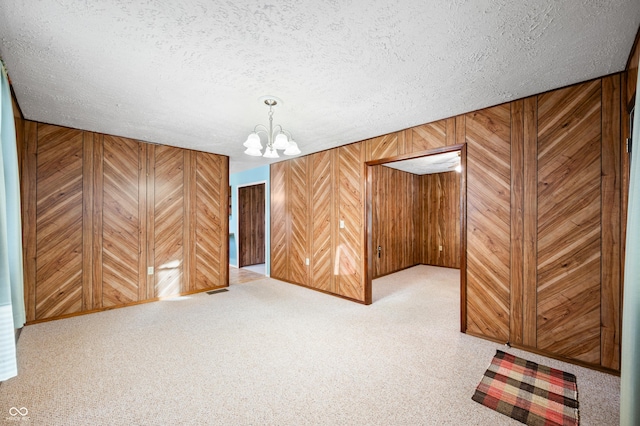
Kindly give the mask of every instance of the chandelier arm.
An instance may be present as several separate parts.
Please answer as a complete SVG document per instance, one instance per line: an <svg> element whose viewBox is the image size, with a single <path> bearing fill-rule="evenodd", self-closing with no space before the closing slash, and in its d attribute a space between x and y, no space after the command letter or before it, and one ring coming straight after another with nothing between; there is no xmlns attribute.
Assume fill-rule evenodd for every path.
<svg viewBox="0 0 640 426"><path fill-rule="evenodd" d="M262 133L267 134L268 132L268 128L265 126L261 124L259 124L254 127L254 133L258 133L256 134Z"/></svg>

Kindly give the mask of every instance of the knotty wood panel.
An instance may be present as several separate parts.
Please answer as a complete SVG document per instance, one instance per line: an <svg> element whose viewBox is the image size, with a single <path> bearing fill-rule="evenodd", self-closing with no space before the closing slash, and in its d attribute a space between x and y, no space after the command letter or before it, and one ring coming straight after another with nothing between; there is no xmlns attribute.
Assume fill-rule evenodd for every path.
<svg viewBox="0 0 640 426"><path fill-rule="evenodd" d="M503 341L507 341L509 337L510 267L510 137L510 106L506 104L466 114L467 170L467 299L468 331Z"/></svg>
<svg viewBox="0 0 640 426"><path fill-rule="evenodd" d="M102 257L102 307L109 307L139 301L138 289L140 272L139 255L140 257L139 224L139 159L138 143L132 140L113 136L104 136L103 145L103 199L102 212L103 216L102 237L103 248Z"/></svg>
<svg viewBox="0 0 640 426"><path fill-rule="evenodd" d="M312 237L310 242L311 248L311 255L310 286L324 291L335 292L335 285L333 269L334 236L332 230L336 221L333 206L335 202L333 179L332 178L333 156L331 151L323 151L309 156L311 175L310 187L311 191L311 214Z"/></svg>
<svg viewBox="0 0 640 426"><path fill-rule="evenodd" d="M420 176L420 181L423 221L421 240L421 263L452 268L460 268L460 174L456 172L447 172ZM438 250L441 245L443 250Z"/></svg>
<svg viewBox="0 0 640 426"><path fill-rule="evenodd" d="M308 255L308 238L309 192L307 189L307 156L293 159L290 163L289 178L287 185L288 202L288 230L290 249L289 247L288 262L289 280L295 283L305 285L309 285L309 269L305 262Z"/></svg>
<svg viewBox="0 0 640 426"><path fill-rule="evenodd" d="M601 273L600 263L601 227L600 161L601 153L601 83L597 80L538 96L538 248L537 341L539 349L592 364L600 364L600 307Z"/></svg>
<svg viewBox="0 0 640 426"><path fill-rule="evenodd" d="M83 136L81 131L49 125L38 124L37 163L36 261L35 318L40 319L82 311L83 265L83 241L82 237L83 197Z"/></svg>
<svg viewBox="0 0 640 426"><path fill-rule="evenodd" d="M265 184L259 184L257 185L247 186L238 188L238 226L239 234L238 238L239 256L239 267L265 263Z"/></svg>
<svg viewBox="0 0 640 426"><path fill-rule="evenodd" d="M288 266L287 259L288 255L287 234L287 217L288 213L287 206L287 178L290 161L285 161L272 164L270 167L270 184L271 192L270 203L271 212L270 216L271 222L271 270L271 276L277 279L288 280Z"/></svg>
<svg viewBox="0 0 640 426"><path fill-rule="evenodd" d="M196 152L197 171L195 190L196 205L195 218L196 222L195 239L195 246L196 256L195 263L196 275L193 290L200 290L228 285L228 251L224 246L229 242L227 237L228 231L228 158L222 156L200 152ZM264 193L261 200L264 207Z"/></svg>
<svg viewBox="0 0 640 426"><path fill-rule="evenodd" d="M340 295L358 300L364 301L365 297L364 290L364 181L364 173L365 147L363 142L344 146L338 148L338 188L339 220L344 221L344 228L339 228L339 239L336 254L336 261L339 267L339 274L337 278L337 291Z"/></svg>
<svg viewBox="0 0 640 426"><path fill-rule="evenodd" d="M158 145L155 149L155 186L154 190L155 212L155 257L154 261L155 275L155 297L162 297L179 294L183 289L182 267L183 249L183 228L184 204L183 181L184 151L180 149L166 146Z"/></svg>

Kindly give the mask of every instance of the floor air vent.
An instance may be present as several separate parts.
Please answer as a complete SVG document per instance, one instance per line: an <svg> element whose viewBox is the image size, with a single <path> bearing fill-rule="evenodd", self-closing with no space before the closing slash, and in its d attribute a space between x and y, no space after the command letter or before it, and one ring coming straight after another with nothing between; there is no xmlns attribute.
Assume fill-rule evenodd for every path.
<svg viewBox="0 0 640 426"><path fill-rule="evenodd" d="M211 295L219 293L226 292L229 290L227 289L220 289L218 290L214 290L206 292L207 294Z"/></svg>

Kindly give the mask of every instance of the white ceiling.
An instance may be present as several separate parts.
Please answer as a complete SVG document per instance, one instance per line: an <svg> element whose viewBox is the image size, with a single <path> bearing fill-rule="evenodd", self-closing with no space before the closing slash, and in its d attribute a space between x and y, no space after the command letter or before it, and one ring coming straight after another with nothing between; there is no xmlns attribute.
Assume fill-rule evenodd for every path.
<svg viewBox="0 0 640 426"><path fill-rule="evenodd" d="M228 155L232 173L268 163L266 159L244 156L242 144L256 123L267 124L267 107L257 99L265 95L275 95L284 101L275 111L274 120L291 132L304 154L331 148L623 70L640 23L640 0L452 0L434 1L238 0L218 1L194 0L117 0L101 1L79 0L36 1L2 0L0 7L0 54L7 66L21 108L28 119Z"/></svg>
<svg viewBox="0 0 640 426"><path fill-rule="evenodd" d="M417 175L421 175L448 172L454 171L456 166L460 165L460 151L454 151L428 156L388 163L384 163L383 166L392 168Z"/></svg>

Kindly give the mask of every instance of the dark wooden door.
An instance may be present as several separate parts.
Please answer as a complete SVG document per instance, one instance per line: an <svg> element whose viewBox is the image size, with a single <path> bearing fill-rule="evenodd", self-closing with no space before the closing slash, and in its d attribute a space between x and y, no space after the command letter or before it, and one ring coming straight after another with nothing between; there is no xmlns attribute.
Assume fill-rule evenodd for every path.
<svg viewBox="0 0 640 426"><path fill-rule="evenodd" d="M238 238L239 244L239 267L257 264L265 263L265 184L242 187L238 188L238 201L239 211L238 230L239 234Z"/></svg>

